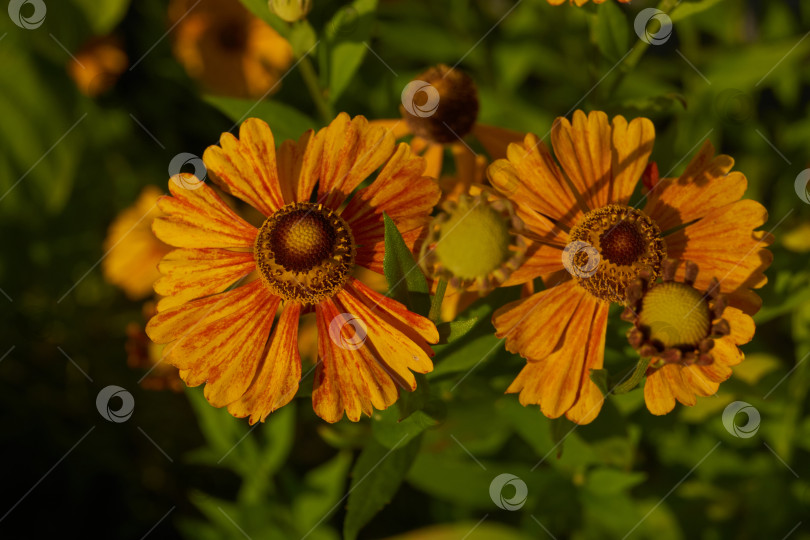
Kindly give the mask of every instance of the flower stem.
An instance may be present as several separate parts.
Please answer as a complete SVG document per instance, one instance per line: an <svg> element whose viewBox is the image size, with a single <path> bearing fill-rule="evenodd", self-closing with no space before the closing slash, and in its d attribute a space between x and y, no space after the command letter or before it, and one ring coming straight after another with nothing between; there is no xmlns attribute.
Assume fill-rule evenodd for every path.
<svg viewBox="0 0 810 540"><path fill-rule="evenodd" d="M646 371L652 359L648 357L641 357L639 360L630 378L615 386L612 391L613 394L624 394L637 387L646 374Z"/></svg>
<svg viewBox="0 0 810 540"><path fill-rule="evenodd" d="M334 113L332 107L325 98L324 93L320 86L316 72L308 56L301 57L299 65L301 74L316 107L323 121L328 124L334 117Z"/></svg>
<svg viewBox="0 0 810 540"><path fill-rule="evenodd" d="M626 75L634 69L650 45L647 41L640 39L639 40L628 55L624 57L617 70L618 74L609 85L608 95L612 95L616 89L621 83ZM669 15L679 4L679 0L662 0L657 9Z"/></svg>

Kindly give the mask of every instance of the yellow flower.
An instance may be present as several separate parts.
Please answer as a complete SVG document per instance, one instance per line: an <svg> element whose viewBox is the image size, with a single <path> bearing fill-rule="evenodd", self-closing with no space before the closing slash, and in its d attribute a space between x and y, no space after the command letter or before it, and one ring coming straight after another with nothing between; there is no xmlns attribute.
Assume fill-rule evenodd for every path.
<svg viewBox="0 0 810 540"><path fill-rule="evenodd" d="M107 36L93 39L84 45L76 55L75 60L71 60L68 66L68 73L75 83L80 92L90 97L95 97L106 92L114 85L121 74L125 71L129 64L128 56L121 45L120 40L112 36Z"/></svg>
<svg viewBox="0 0 810 540"><path fill-rule="evenodd" d="M505 157L508 144L522 140L523 134L502 128L480 124L477 120L479 108L478 91L471 77L459 69L440 64L417 76L403 92L403 104L400 108L402 120L374 120L371 124L384 126L392 130L397 139L413 134L411 145L416 153L423 155L427 162L426 174L437 179L441 175L445 147L451 148L457 164L457 169L461 167L460 162L475 161L476 156L462 139L472 134L490 155L492 159ZM463 192L467 186L461 186L458 192ZM467 175L459 175L460 180Z"/></svg>
<svg viewBox="0 0 810 540"><path fill-rule="evenodd" d="M692 287L698 275L698 266L688 261L683 281L674 281L676 262L670 259L663 267L663 283L656 285L643 279L631 286L628 292L629 305L622 318L633 321L634 326L628 333L629 342L643 356L651 359L644 389L645 401L650 412L657 415L666 414L674 408L676 400L687 406L695 405L697 396L709 396L716 393L721 382L729 378L732 372L731 367L740 363L744 357L738 346L750 342L755 332L754 320L738 308L727 306L725 296L720 294L719 280L713 280L705 292Z"/></svg>
<svg viewBox="0 0 810 540"><path fill-rule="evenodd" d="M542 142L530 133L522 144L509 145L508 159L495 161L487 170L491 182L517 205L517 213L525 223L530 244L526 261L505 284L521 284L541 275L548 289L500 308L492 317L498 336L506 339L506 348L530 360L507 391L520 393L521 404L540 404L542 412L553 419L563 414L576 423L588 423L598 415L604 396L589 377L590 370L602 368L609 303L624 303L628 286L645 272L653 282L660 275L665 258L695 261L704 272L696 278L695 287L708 289L713 275L718 277L731 307L753 314L762 302L751 289L763 286L772 255L766 248L773 240L769 234L755 230L767 220L766 208L752 200L740 200L748 185L744 174L731 171L734 161L726 155L716 155L708 140L680 177L661 179L649 193L643 211L629 205L630 198L647 165L654 143L654 126L648 119L638 118L629 123L619 115L609 124L606 113L575 111L572 122L560 117L552 126L551 141L562 171ZM679 268L677 278L683 280L684 268Z"/></svg>
<svg viewBox="0 0 810 540"><path fill-rule="evenodd" d="M237 0L172 0L169 9L169 19L175 27L174 53L191 77L199 80L215 93L236 97L260 97L275 89L280 78L292 63L293 57L289 43L267 24L255 17Z"/></svg>
<svg viewBox="0 0 810 540"><path fill-rule="evenodd" d="M102 270L105 278L108 282L121 288L129 298L134 300L144 298L151 294L153 285L160 276L157 267L161 259L172 249L156 238L151 229L153 219L161 215L157 202L162 193L157 187L147 186L142 191L134 205L122 211L110 226L104 244L106 256L102 262Z"/></svg>
<svg viewBox="0 0 810 540"><path fill-rule="evenodd" d="M432 321L408 311L403 305L374 291L351 275L357 265L382 273L384 250L383 211L394 221L410 247L422 236L430 211L440 196L436 182L423 175L424 163L405 143L397 145L392 134L383 128L370 126L365 118L341 114L319 133L307 132L297 141L286 141L276 150L271 130L262 120L248 119L240 128L239 140L228 132L202 156L210 174L225 190L264 213L266 220L258 229L238 217L207 184L189 191L170 181L173 196L161 199L160 206L167 216L154 221L156 235L177 248L161 264L164 297L158 305L158 314L147 324L147 333L156 343L166 343L166 360L180 369L180 375L190 387L206 383L205 394L212 406L225 407L235 416L260 421L293 398L301 378L301 363L297 342L298 324L301 313L314 311L318 329L318 357L312 397L314 412L331 423L345 415L353 421L396 402L398 386L411 391L417 386L412 372L426 373L432 370L430 343L438 342L438 333ZM381 167L373 182L354 193L355 189ZM260 278L241 284L255 269Z"/></svg>

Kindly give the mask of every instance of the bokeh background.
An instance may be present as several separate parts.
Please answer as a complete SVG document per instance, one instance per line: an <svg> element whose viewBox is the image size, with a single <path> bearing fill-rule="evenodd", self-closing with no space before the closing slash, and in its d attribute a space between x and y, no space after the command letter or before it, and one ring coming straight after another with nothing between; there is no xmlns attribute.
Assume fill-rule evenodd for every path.
<svg viewBox="0 0 810 540"><path fill-rule="evenodd" d="M36 2L7 2L23 19L0 12L0 367L1 537L214 538L424 538L810 538L810 418L807 414L810 370L810 206L794 190L794 179L810 165L810 3L802 1L685 0L672 10L673 34L664 44L647 46L634 31L635 16L654 2L550 6L545 0L315 1L307 24L286 25L260 0L243 0L258 18L248 24L238 0L221 0L237 22L233 28L185 25L195 2L151 0L45 0L46 16L36 21ZM544 135L555 118L577 107L652 118L658 133L653 155L661 173L680 172L703 140L710 139L750 180L747 196L766 204L776 242L755 340L745 347L746 358L716 395L658 418L646 412L641 390L609 398L599 418L587 427L549 419L502 393L523 362L499 347L488 321L492 310L520 293L501 289L458 317L480 317L473 331L440 351L426 396L437 420L373 471L370 467L400 439L395 410L360 422L329 425L314 416L306 393L256 428L206 404L199 389L144 389L145 366L131 366L146 346L136 332L144 320L144 303L104 279L109 224L149 185L166 192L170 159L183 151L199 155L247 113L267 120L280 141L321 125L337 110L374 118L398 118L401 91L412 78L432 64L459 64L479 85L481 122ZM134 395L135 413L123 423L107 422L96 409L96 395L108 385L119 385ZM234 73L230 51L246 47L244 25L269 24L287 35L256 38L261 66ZM737 438L722 425L721 412L732 401L747 401L762 415L755 435ZM528 496L519 511L500 509L490 495L490 483L505 472L526 483ZM628 324L611 317L606 367L620 374L636 361L623 336ZM323 91L320 105L311 98L312 82Z"/></svg>

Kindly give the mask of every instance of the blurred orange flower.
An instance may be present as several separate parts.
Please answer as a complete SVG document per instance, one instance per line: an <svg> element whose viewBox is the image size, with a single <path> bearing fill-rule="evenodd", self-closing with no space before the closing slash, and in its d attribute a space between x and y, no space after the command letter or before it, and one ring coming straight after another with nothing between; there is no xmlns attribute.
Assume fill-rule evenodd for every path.
<svg viewBox="0 0 810 540"><path fill-rule="evenodd" d="M176 24L174 44L174 53L191 77L199 80L214 93L235 97L259 97L275 90L281 77L292 63L293 53L289 43L267 24L254 16L237 0L172 0L169 7L170 24Z"/></svg>
<svg viewBox="0 0 810 540"><path fill-rule="evenodd" d="M95 38L86 43L68 64L68 73L75 83L80 92L90 97L95 97L106 92L113 87L120 76L127 68L129 64L128 56L122 47L120 40L112 36Z"/></svg>

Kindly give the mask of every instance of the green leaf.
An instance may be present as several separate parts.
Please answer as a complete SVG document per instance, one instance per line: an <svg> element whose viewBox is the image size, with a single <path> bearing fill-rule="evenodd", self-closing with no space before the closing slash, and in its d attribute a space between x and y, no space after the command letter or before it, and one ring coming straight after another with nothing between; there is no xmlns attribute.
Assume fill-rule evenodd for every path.
<svg viewBox="0 0 810 540"><path fill-rule="evenodd" d="M477 317L465 320L455 321L444 323L437 325L437 329L439 333L439 345L451 343L465 335L475 327L479 320Z"/></svg>
<svg viewBox="0 0 810 540"><path fill-rule="evenodd" d="M343 488L352 459L352 453L348 451L342 451L329 461L307 473L303 483L302 490L292 501L292 515L301 535L305 534L317 525L319 521L339 503Z"/></svg>
<svg viewBox="0 0 810 540"><path fill-rule="evenodd" d="M384 272L389 288L388 295L407 306L412 312L427 316L430 306L429 289L424 275L418 266L394 223L385 213L384 216L385 240Z"/></svg>
<svg viewBox="0 0 810 540"><path fill-rule="evenodd" d="M329 94L329 100L334 104L349 84L367 52L366 42L370 36L374 15L377 5L377 0L355 0L351 4L340 9L327 25L326 38L328 44Z"/></svg>
<svg viewBox="0 0 810 540"><path fill-rule="evenodd" d="M592 382L597 385L597 386L605 397L608 393L608 378L609 372L605 369L591 369L589 375Z"/></svg>
<svg viewBox="0 0 810 540"><path fill-rule="evenodd" d="M404 444L404 436L401 444L390 450L372 438L361 453L352 471L352 480L347 505L347 511L343 531L346 540L355 540L360 530L393 498L418 454L421 442L421 436Z"/></svg>
<svg viewBox="0 0 810 540"><path fill-rule="evenodd" d="M435 324L441 319L441 308L447 286L447 281L441 277L437 284L436 292L431 301L429 317Z"/></svg>
<svg viewBox="0 0 810 540"><path fill-rule="evenodd" d="M402 413L395 407L390 407L373 415L372 430L375 439L386 448L394 448L408 442L422 433L425 429L438 425L439 421L427 412L422 410L415 411L402 418Z"/></svg>
<svg viewBox="0 0 810 540"><path fill-rule="evenodd" d="M247 454L257 455L256 442L251 438L246 436L248 429L244 423L234 418L224 409L219 409L210 405L205 398L203 391L199 388L187 388L185 392L194 411L201 431L207 442L210 452L196 454L201 458L213 464L223 463L227 466L233 463L238 467L245 464L241 457Z"/></svg>
<svg viewBox="0 0 810 540"><path fill-rule="evenodd" d="M598 13L594 15L592 31L595 43L605 58L613 62L623 57L630 50L630 29L627 19L621 9L611 1L599 6Z"/></svg>
<svg viewBox="0 0 810 540"><path fill-rule="evenodd" d="M105 0L102 2L95 0L73 0L76 5L82 10L94 34L99 35L108 34L124 17L130 4L130 0Z"/></svg>
<svg viewBox="0 0 810 540"><path fill-rule="evenodd" d="M249 117L259 118L267 122L272 130L277 146L286 139L297 140L306 131L317 127L316 121L296 109L278 101L262 101L257 103L251 100L213 96L208 95L202 99L214 106L234 121L240 123Z"/></svg>

